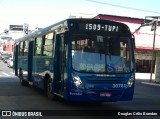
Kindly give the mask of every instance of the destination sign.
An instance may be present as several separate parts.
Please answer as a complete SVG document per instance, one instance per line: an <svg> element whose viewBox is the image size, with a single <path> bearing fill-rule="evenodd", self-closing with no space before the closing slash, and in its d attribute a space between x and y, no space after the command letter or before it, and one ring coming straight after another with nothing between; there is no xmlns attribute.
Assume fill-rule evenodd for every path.
<svg viewBox="0 0 160 119"><path fill-rule="evenodd" d="M89 23L79 23L79 29L83 30L94 31L99 31L114 32L119 32L120 30L120 26L115 25L103 24Z"/></svg>

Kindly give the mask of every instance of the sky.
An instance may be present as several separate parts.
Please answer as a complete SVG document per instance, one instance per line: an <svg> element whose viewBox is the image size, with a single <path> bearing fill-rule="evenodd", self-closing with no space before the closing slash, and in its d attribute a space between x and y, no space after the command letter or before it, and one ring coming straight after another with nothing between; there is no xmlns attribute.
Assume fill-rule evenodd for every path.
<svg viewBox="0 0 160 119"><path fill-rule="evenodd" d="M0 0L0 33L4 31L5 29L9 29L9 25L24 25L24 23L28 23L30 28L28 29L33 30L38 26L39 28L43 28L60 21L70 17L70 16L77 17L86 17L90 18L95 16L99 14L105 14L123 16L139 18L145 18L145 16L160 16L160 0Z"/></svg>

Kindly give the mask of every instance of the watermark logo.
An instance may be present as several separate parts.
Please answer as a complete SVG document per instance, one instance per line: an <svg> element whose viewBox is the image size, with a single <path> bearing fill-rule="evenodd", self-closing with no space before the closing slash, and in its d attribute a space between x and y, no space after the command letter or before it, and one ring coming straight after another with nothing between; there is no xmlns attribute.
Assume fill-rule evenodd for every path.
<svg viewBox="0 0 160 119"><path fill-rule="evenodd" d="M11 111L2 111L2 116L12 116L11 113Z"/></svg>
<svg viewBox="0 0 160 119"><path fill-rule="evenodd" d="M42 116L42 112L40 111L27 111L23 110L25 111L1 111L1 116Z"/></svg>

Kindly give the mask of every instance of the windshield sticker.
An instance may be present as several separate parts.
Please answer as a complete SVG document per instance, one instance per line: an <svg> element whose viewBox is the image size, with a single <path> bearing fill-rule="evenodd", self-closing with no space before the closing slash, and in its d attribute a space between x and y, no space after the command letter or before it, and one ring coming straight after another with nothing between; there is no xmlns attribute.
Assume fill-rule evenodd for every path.
<svg viewBox="0 0 160 119"><path fill-rule="evenodd" d="M88 64L80 63L80 70L87 70L88 72L88 70L101 71L105 71L105 65L103 64Z"/></svg>
<svg viewBox="0 0 160 119"><path fill-rule="evenodd" d="M82 70L85 71L90 71L101 72L105 72L105 65L103 64L90 64L80 63L79 66L79 70L82 71ZM130 70L124 66L114 66L110 64L108 65L107 65L106 69L107 67L107 72L123 72L123 71L127 72Z"/></svg>
<svg viewBox="0 0 160 119"><path fill-rule="evenodd" d="M109 65L107 67L107 72L111 72L115 71L115 68L113 66Z"/></svg>

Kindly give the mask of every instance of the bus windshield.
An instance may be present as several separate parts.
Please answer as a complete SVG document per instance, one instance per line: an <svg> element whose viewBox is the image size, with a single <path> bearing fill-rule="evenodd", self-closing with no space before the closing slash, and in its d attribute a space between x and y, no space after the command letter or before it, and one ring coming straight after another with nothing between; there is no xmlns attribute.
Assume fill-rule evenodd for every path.
<svg viewBox="0 0 160 119"><path fill-rule="evenodd" d="M73 69L79 72L92 73L125 73L129 72L134 69L133 64L133 59L131 49L131 39L128 37L109 36L105 35L93 35L87 34L89 35L83 34L73 34L72 37L72 65Z"/></svg>

